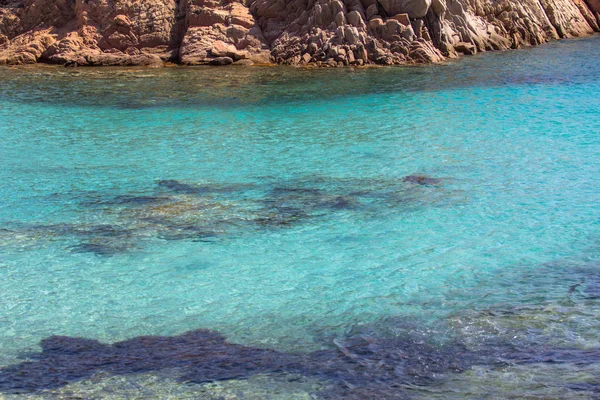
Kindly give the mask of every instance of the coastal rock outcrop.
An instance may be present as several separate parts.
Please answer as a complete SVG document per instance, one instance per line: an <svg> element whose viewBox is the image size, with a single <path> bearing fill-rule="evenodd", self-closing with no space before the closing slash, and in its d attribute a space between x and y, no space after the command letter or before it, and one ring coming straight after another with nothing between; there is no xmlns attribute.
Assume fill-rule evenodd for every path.
<svg viewBox="0 0 600 400"><path fill-rule="evenodd" d="M271 63L295 65L343 66L347 65L425 63L491 50L502 50L540 44L554 39L584 36L600 30L600 0L285 0L0 0L0 64L25 64L45 62L69 65L162 65L166 61L190 65L264 64Z"/></svg>

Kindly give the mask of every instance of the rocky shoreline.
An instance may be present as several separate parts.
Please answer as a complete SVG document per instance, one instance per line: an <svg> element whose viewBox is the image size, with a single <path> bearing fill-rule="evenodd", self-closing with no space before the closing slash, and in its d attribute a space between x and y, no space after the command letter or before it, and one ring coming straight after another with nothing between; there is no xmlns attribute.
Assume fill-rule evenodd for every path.
<svg viewBox="0 0 600 400"><path fill-rule="evenodd" d="M167 62L189 65L267 64L337 66L378 64L383 65L429 63L485 51L512 49L539 44L555 39L584 36L600 31L600 0L257 0L0 0L0 64L17 65L41 62L74 66L108 66L145 65L160 66Z"/></svg>

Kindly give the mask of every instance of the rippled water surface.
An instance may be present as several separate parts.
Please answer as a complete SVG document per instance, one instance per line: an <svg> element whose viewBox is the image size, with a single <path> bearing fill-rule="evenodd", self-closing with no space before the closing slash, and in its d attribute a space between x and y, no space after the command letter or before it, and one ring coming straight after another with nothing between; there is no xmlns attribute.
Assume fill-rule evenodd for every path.
<svg viewBox="0 0 600 400"><path fill-rule="evenodd" d="M411 68L314 70L267 68L67 69L60 67L2 68L0 76L0 398L202 398L295 399L314 398L441 399L600 398L600 56L600 36L514 52L487 54L442 65Z"/></svg>

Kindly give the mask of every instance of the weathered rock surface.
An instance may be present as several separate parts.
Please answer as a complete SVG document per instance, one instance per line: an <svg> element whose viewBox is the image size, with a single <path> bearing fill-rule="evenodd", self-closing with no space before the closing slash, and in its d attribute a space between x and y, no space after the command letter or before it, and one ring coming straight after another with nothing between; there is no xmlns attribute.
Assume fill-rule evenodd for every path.
<svg viewBox="0 0 600 400"><path fill-rule="evenodd" d="M24 64L46 62L70 65L162 65L165 60L190 65L216 65L266 63L330 66L419 63L437 62L463 54L474 54L488 50L501 50L539 44L555 39L588 35L600 29L600 0L245 0L0 0L0 64Z"/></svg>

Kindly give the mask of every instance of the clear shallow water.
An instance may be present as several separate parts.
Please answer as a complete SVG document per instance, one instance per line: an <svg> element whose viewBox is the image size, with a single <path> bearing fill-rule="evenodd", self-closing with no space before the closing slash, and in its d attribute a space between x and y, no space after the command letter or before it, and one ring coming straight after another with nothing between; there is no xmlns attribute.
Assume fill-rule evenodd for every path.
<svg viewBox="0 0 600 400"><path fill-rule="evenodd" d="M490 381L517 377L505 397L526 395L594 396L600 383L594 379L599 343L598 327L600 208L600 105L599 36L557 43L523 51L483 55L444 65L414 68L306 71L286 68L218 69L68 69L49 67L2 69L0 81L0 294L0 366L15 365L36 358L40 341L53 335L88 338L111 344L144 335L172 336L200 328L218 332L234 343L290 354L306 354L346 347L338 344L357 335L376 341L408 336L406 343L459 341L475 351L511 345L542 358L532 359L500 352L509 366L499 372L478 358L458 373L450 367L437 372L452 377L434 386L444 399L449 392L479 399ZM585 351L589 376L561 383L566 371L530 366L547 361L537 346ZM246 390L261 393L267 385L283 385L249 373ZM426 175L440 180L426 186L402 179L408 175ZM0 388L15 392L14 374L0 372ZM446 350L421 349L442 366ZM361 389L360 379L350 386L358 398L379 388ZM305 379L292 393L319 391ZM332 371L318 373L319 385L330 387ZM523 383L537 369L544 385ZM282 371L305 376L306 371L286 366ZM435 396L430 392L411 389L410 396ZM574 372L582 369L567 359L565 368ZM79 392L105 386L94 381ZM71 385L82 384L79 377L65 380Z"/></svg>

